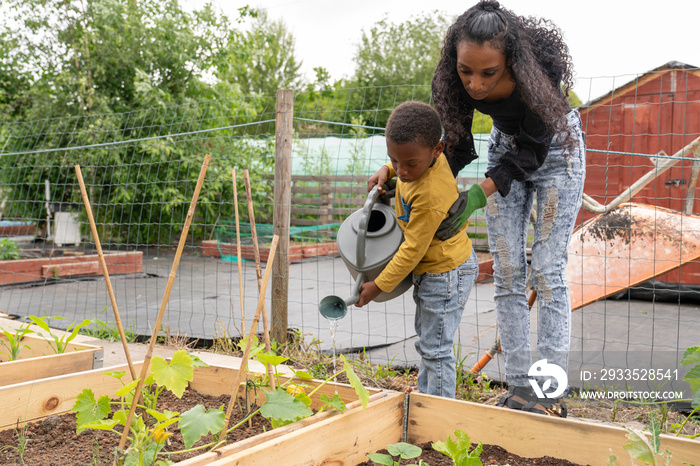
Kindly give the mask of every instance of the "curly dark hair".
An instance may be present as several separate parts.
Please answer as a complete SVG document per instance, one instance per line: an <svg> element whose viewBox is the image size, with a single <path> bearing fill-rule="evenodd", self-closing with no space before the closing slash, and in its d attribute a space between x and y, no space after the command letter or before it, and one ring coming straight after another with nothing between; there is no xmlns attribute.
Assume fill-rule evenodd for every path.
<svg viewBox="0 0 700 466"><path fill-rule="evenodd" d="M560 30L548 20L518 16L503 7L496 0L482 0L459 17L448 30L433 81L433 93L435 105L445 128L445 141L448 147L455 147L459 138L468 134L463 121L473 110L459 98L464 89L457 72L457 45L464 41L473 42L480 45L487 43L505 54L512 78L525 105L541 118L547 127L556 132L567 129L563 117L570 110L566 99L573 84L573 67L571 57Z"/></svg>
<svg viewBox="0 0 700 466"><path fill-rule="evenodd" d="M404 144L411 143L418 144L424 147L433 148L439 143L442 135L442 129L439 115L435 109L429 105L425 103L417 101L407 101L397 106L391 114L386 124L385 135L387 139L397 144Z"/></svg>

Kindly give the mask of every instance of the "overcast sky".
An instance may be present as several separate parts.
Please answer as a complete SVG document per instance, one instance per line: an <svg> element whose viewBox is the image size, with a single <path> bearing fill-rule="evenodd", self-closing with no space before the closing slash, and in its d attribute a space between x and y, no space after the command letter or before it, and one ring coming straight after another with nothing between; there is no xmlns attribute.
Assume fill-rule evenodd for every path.
<svg viewBox="0 0 700 466"><path fill-rule="evenodd" d="M584 102L601 95L631 80L636 76L671 61L678 61L700 67L700 0L585 0L578 2L563 0L508 0L500 3L520 15L542 17L552 20L563 32L573 58L577 82L574 90ZM358 0L345 1L329 0L214 0L232 18L237 17L237 9L245 5L267 9L271 18L283 20L296 39L295 51L298 59L303 61L302 71L311 81L314 67L324 66L335 80L353 74L353 58L363 30L367 30L386 15L391 22L402 22L418 14L439 10L451 18L460 14L473 5L476 1ZM203 0L186 0L191 5L203 4Z"/></svg>

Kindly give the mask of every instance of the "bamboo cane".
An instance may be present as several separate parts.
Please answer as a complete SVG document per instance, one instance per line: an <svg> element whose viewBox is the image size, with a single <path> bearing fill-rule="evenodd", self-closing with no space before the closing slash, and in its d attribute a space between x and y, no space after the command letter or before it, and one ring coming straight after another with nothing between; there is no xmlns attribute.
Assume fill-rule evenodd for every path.
<svg viewBox="0 0 700 466"><path fill-rule="evenodd" d="M221 441L225 440L234 402L237 395L242 376L246 371L244 369L247 365L252 345L253 336L255 332L261 316L264 312L265 308L265 295L275 255L279 237L274 235L272 241L264 276L262 282L255 314L247 340L240 367L233 384L232 392L225 416L225 423L220 436Z"/></svg>
<svg viewBox="0 0 700 466"><path fill-rule="evenodd" d="M121 321L119 312L114 293L111 283L108 270L104 256L88 196L85 186L80 167L79 165L75 165L75 169L91 229L103 274L106 284L116 323L131 375L134 380L136 379L136 373L132 362L128 345Z"/></svg>
<svg viewBox="0 0 700 466"><path fill-rule="evenodd" d="M239 222L239 217L237 193L236 171L234 167L232 171L234 202L236 229L237 251L238 273L239 289L240 301L241 323L242 326L241 335L245 335L246 333L245 319L244 300L243 289L241 248Z"/></svg>
<svg viewBox="0 0 700 466"><path fill-rule="evenodd" d="M251 230L256 266L256 270L258 285L258 291L260 292L262 279L261 268L261 262L254 217L254 213L251 190L248 170L244 170L244 178L249 215L249 221L251 226ZM264 311L262 315L264 334L265 348L267 352L271 352L271 347L267 314L266 310L263 308ZM269 377L271 389L275 390L274 373L271 364L267 364L268 375Z"/></svg>
<svg viewBox="0 0 700 466"><path fill-rule="evenodd" d="M210 159L210 155L205 155L198 179L178 245L173 263L159 311L157 317L152 336L149 344L135 392L136 394L140 393L149 369L153 351L163 318L165 310L174 281L182 252L187 238L189 229L194 213L197 201ZM139 397L135 396L132 402L131 406L119 444L119 450L123 450L129 433L137 402Z"/></svg>

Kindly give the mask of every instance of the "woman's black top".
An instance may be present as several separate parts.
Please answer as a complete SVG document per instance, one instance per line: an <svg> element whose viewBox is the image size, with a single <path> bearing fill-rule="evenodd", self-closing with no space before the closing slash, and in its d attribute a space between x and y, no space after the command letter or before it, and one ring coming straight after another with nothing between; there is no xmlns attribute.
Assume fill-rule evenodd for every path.
<svg viewBox="0 0 700 466"><path fill-rule="evenodd" d="M491 116L494 126L504 133L514 137L516 144L516 150L507 152L502 156L498 164L486 172L484 176L492 178L502 196L509 194L512 180L525 181L544 163L554 134L545 124L540 117L531 111L522 100L516 88L507 99L494 103L488 103L472 99L464 89L459 97L465 109L465 126L468 126L468 133L460 137L458 144L453 148L447 148L445 152L455 177L461 169L478 157L471 132L473 109L478 109L481 113Z"/></svg>

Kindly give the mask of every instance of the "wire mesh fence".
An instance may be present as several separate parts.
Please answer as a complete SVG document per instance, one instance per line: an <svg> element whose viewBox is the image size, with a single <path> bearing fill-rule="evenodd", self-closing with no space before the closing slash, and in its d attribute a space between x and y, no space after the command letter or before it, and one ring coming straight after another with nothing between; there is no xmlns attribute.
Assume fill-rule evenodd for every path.
<svg viewBox="0 0 700 466"><path fill-rule="evenodd" d="M271 96L141 110L127 113L9 123L0 125L0 231L21 245L21 260L0 260L0 309L9 314L62 316L59 326L87 318L111 322L112 316L104 280L96 266L94 243L87 224L74 167L80 164L107 261L122 321L127 331L150 336L204 153L212 157L164 318L164 332L207 340L241 334L241 293L248 327L257 301L257 275L250 231L254 222L263 261L271 235L275 204L275 136L276 100ZM589 212L581 211L578 224L580 232L595 222L602 250L593 253L582 239L580 283L571 283L572 297L593 281L604 288L572 312L571 382L576 383L604 382L585 379L586 375L613 368L681 370L666 386L680 387L683 368L678 364L685 348L697 344L700 264L694 254L684 254L695 246L695 191L700 153L693 143L700 135L700 72L692 67L670 64L629 80L580 106L588 150L586 192ZM392 108L406 100L430 101L430 86L388 86L300 93L294 96L289 226L287 325L326 350L363 351L375 362L409 366L418 365L413 324L414 304L410 292L390 301L351 309L332 337L328 322L318 313L318 303L327 295L349 296L354 280L334 247L335 234L342 221L366 200L366 179L387 161L383 131ZM460 364L469 367L496 342L497 331L484 214L477 211L469 227L484 273L472 292L458 332ZM464 190L486 172L488 132L475 134L479 158L461 172L458 181ZM653 253L640 260L632 239L646 227L656 232L643 245ZM629 202L650 206L655 221L641 225L630 209ZM238 258L235 229L234 188L239 201L242 255ZM615 210L609 204L651 171L646 184L636 187ZM502 379L503 364L499 356L483 371ZM249 173L251 218L242 174ZM532 339L536 341L537 303L532 310ZM488 131L488 118L474 123ZM269 290L267 312L275 305ZM594 277L587 264L604 273ZM674 221L662 224L662 211ZM232 169L237 172L237 186L233 186Z"/></svg>

